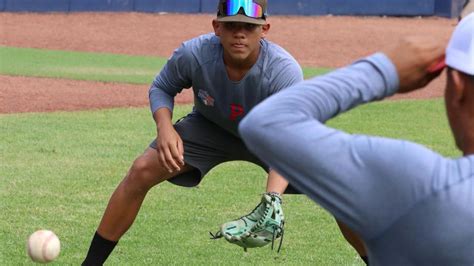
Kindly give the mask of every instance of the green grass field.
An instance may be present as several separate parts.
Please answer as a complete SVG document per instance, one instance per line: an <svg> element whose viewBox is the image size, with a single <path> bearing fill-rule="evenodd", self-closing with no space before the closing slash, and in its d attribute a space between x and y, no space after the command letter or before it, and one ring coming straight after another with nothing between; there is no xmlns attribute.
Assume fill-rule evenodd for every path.
<svg viewBox="0 0 474 266"><path fill-rule="evenodd" d="M166 58L147 56L137 56L83 52L62 51L26 48L21 48L0 46L0 74L19 76L47 77L110 82L119 82L137 84L150 84L154 77L166 62ZM304 67L303 71L306 78L312 77L318 75L328 72L330 68L318 68Z"/></svg>
<svg viewBox="0 0 474 266"><path fill-rule="evenodd" d="M134 56L96 53L64 51L8 47L0 47L0 73L8 75L61 78L96 81L113 82L119 82L137 84L150 84L153 78L166 62L166 59L157 57Z"/></svg>
<svg viewBox="0 0 474 266"><path fill-rule="evenodd" d="M63 265L78 265L83 259L110 195L127 170L134 158L144 150L155 134L154 126L148 107L93 111L14 114L0 115L0 244L0 265L24 265L29 263L25 250L27 236L38 229L46 228L55 231L62 241L62 255L52 264ZM221 223L240 216L255 207L265 186L265 173L256 166L242 162L231 162L213 169L199 187L190 189L177 187L166 183L151 190L134 225L124 237L108 261L108 265L349 265L364 265L341 237L331 216L305 197L293 195L284 197L284 207L287 223L282 252L278 254L268 248L252 249L247 252L222 240L210 240L208 232L216 230ZM459 156L452 140L441 100L383 102L366 105L330 121L329 125L354 133L371 134L418 141L447 156ZM81 64L66 64L72 53L80 58L81 53L20 49L20 55L7 59L17 65L14 75L36 75L34 69L27 61L51 53L51 61L45 62L46 66L58 65L58 70L47 70L53 77L82 78L66 75ZM151 70L144 75L152 75L153 62L143 63L135 57L90 54L89 59L82 60L84 68L96 69L101 77L111 74L106 68L118 68L129 74L127 67L131 68L132 77L127 81L110 79L120 82L140 82L137 72ZM178 106L175 111L175 119L190 111L191 106ZM3 59L9 48L2 47L0 51L2 59L1 74L9 68ZM39 59L31 62L39 67L44 64ZM32 54L21 59L23 52ZM128 65L127 60L138 60Z"/></svg>

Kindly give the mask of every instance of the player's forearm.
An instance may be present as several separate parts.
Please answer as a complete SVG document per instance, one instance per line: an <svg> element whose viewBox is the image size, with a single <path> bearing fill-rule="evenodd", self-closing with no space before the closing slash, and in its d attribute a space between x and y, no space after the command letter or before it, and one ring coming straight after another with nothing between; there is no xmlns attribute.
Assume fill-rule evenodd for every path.
<svg viewBox="0 0 474 266"><path fill-rule="evenodd" d="M269 125L276 128L292 127L296 124L305 123L309 120L316 120L320 122L324 122L329 119L360 104L384 98L395 93L398 87L398 76L395 67L384 54L376 54L347 67L333 72L324 76L318 77L298 84L270 98L254 108L241 123L242 128L256 129L264 134L278 134L278 132L268 132L265 128ZM299 132L300 135L306 132Z"/></svg>
<svg viewBox="0 0 474 266"><path fill-rule="evenodd" d="M153 115L156 125L158 132L162 129L172 127L172 113L170 109L166 108L161 108L154 112Z"/></svg>
<svg viewBox="0 0 474 266"><path fill-rule="evenodd" d="M397 70L388 57L379 53L359 61L347 67L335 71L327 75L309 80L301 84L301 91L290 93L302 104L296 105L296 110L306 113L311 117L319 121L324 122L333 117L343 112L365 103L382 99L395 93L399 84ZM286 96L280 96L280 102L271 104L275 106L284 104Z"/></svg>
<svg viewBox="0 0 474 266"><path fill-rule="evenodd" d="M358 105L372 101L382 99L395 93L398 88L398 77L395 66L391 62L384 54L376 54L347 67L333 72L324 76L302 82L290 88L267 100L255 108L246 119L260 121L260 124L277 123L287 126L310 119L314 119L321 122L324 122L340 113L348 110Z"/></svg>

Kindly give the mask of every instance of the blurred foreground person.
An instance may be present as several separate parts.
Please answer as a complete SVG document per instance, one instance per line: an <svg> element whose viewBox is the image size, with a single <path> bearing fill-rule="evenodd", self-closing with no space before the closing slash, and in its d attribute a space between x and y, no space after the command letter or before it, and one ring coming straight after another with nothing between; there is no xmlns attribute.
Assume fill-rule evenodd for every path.
<svg viewBox="0 0 474 266"><path fill-rule="evenodd" d="M268 99L253 109L240 125L240 133L248 147L267 164L285 177L289 182L327 210L363 240L371 265L474 265L474 13L461 20L454 32L447 48L444 41L434 40L407 39L398 46L383 53L375 54L329 74L296 85ZM396 93L409 92L423 87L442 72L443 67L438 65L445 53L448 68L445 95L447 114L457 147L463 152L464 156L456 159L447 158L423 146L407 141L360 135L353 135L325 126L324 122L360 104L383 99Z"/></svg>

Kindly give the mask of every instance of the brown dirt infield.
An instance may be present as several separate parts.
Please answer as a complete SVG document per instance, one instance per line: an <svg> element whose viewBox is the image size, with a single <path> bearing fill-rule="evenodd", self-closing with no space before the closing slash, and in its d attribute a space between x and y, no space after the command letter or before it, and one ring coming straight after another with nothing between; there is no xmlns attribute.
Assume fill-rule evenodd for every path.
<svg viewBox="0 0 474 266"><path fill-rule="evenodd" d="M146 55L168 57L181 42L201 34L212 31L211 22L213 15L155 14L129 13L51 13L47 14L29 13L0 13L0 45L9 46L81 51L104 52L135 55ZM441 38L448 38L454 27L456 21L442 18L399 18L359 17L286 17L281 16L269 18L272 27L268 38L286 48L304 66L340 67L358 58L374 52L395 42L400 36L413 35L428 35ZM148 86L55 79L0 76L0 113L32 112L62 111L130 106L147 106ZM442 96L443 79L439 79L424 90L416 93L400 96L395 98L429 98ZM177 98L177 103L186 103L192 101L192 92L187 90Z"/></svg>

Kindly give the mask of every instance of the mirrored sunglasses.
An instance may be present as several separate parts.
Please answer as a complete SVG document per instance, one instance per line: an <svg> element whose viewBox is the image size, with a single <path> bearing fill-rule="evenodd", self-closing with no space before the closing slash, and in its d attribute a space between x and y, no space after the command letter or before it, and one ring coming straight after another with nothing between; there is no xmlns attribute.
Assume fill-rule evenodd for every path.
<svg viewBox="0 0 474 266"><path fill-rule="evenodd" d="M224 5L224 15L227 16L233 16L239 14L239 11L242 9L246 16L254 18L262 18L264 17L263 8L259 4L255 3L251 0L228 0Z"/></svg>

